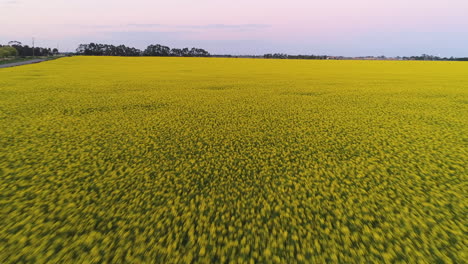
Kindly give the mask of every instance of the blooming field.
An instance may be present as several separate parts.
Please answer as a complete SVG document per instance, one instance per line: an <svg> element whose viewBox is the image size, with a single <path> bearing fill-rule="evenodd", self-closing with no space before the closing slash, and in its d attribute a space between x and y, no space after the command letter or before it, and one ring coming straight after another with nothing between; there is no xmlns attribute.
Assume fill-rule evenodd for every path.
<svg viewBox="0 0 468 264"><path fill-rule="evenodd" d="M145 262L168 263L212 262L257 263L373 263L461 263L468 258L467 218L468 64L459 62L310 61L237 59L73 57L38 64L0 70L0 263L130 263Z"/></svg>

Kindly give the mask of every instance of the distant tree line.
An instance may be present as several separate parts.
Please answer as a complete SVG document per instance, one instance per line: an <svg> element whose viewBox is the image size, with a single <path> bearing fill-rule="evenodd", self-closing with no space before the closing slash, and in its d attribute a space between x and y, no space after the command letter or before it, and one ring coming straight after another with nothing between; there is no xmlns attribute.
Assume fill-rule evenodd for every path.
<svg viewBox="0 0 468 264"><path fill-rule="evenodd" d="M317 59L315 60L328 59L329 57L330 56L320 55L291 55L280 53L276 53L272 54L265 54L263 57L267 59Z"/></svg>
<svg viewBox="0 0 468 264"><path fill-rule="evenodd" d="M187 48L179 49L175 48L171 48L157 44L155 45L151 45L146 48L141 55L146 56L164 56L187 57L209 57L210 53L203 49L197 48L190 48L192 49Z"/></svg>
<svg viewBox="0 0 468 264"><path fill-rule="evenodd" d="M7 43L9 44L4 46L0 45L0 47L4 48L7 47L14 48L16 51L16 55L9 55L12 56L18 56L22 57L33 56L50 56L59 54L58 49L54 48L54 49L49 48L37 47L30 47L27 45L22 45L22 43L18 41L11 41ZM10 51L12 52L11 48Z"/></svg>
<svg viewBox="0 0 468 264"><path fill-rule="evenodd" d="M423 54L420 56L400 57L400 56L393 58L388 58L385 56L381 56L373 57L375 56L357 57L331 56L321 55L290 55L282 53L276 53L272 54L264 54L262 58L269 59L313 59L317 60L330 59L351 60L355 59L356 60L364 59L362 60L385 60L389 59L398 60L415 60L438 61L468 61L468 58L440 57L431 55Z"/></svg>
<svg viewBox="0 0 468 264"><path fill-rule="evenodd" d="M105 56L140 56L142 52L138 49L121 45L117 46L105 44L89 43L91 44L80 44L76 50L76 54L81 55Z"/></svg>
<svg viewBox="0 0 468 264"><path fill-rule="evenodd" d="M428 61L426 60L433 61L468 61L468 57L464 58L459 58L449 57L451 58L435 56L433 55L423 54L420 56L402 57L401 58L401 59L406 60L419 60Z"/></svg>
<svg viewBox="0 0 468 264"><path fill-rule="evenodd" d="M171 56L176 57L209 57L210 53L203 49L197 48L184 48L182 49L172 48L158 44L154 45L149 45L146 49L142 51L138 49L132 47L128 47L124 45L114 46L115 45L105 44L92 43L88 44L80 44L76 51L77 55L104 56L158 56L167 57Z"/></svg>

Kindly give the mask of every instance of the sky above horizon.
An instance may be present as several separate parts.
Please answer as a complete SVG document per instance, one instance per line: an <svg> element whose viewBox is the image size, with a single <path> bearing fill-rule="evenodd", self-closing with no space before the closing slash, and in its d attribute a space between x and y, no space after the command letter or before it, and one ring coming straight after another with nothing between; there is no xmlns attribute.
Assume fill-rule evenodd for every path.
<svg viewBox="0 0 468 264"><path fill-rule="evenodd" d="M167 1L127 0L0 0L0 44L5 44L12 39L30 45L34 36L37 46L58 47L62 51L74 51L79 44L93 42L125 45L143 49L150 44L161 44L176 48L189 47L201 47L213 54L244 54L261 55L266 53L310 54L356 56L404 56L426 54L445 56L468 57L468 0L315 0L291 0L287 1L265 0L242 0L230 1L208 0L173 0Z"/></svg>

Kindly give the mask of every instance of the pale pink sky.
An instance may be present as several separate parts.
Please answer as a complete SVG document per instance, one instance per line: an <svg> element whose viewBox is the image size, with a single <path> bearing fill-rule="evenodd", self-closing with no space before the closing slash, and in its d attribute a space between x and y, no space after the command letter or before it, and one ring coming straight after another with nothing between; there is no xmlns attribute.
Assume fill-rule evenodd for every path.
<svg viewBox="0 0 468 264"><path fill-rule="evenodd" d="M128 45L143 48L150 44L159 43L174 47L197 46L208 49L211 53L252 54L262 54L268 52L281 52L294 54L365 55L418 55L422 53L446 56L468 56L468 0L315 0L291 0L285 1L263 0L237 0L233 1L211 0L167 0L163 1L129 0L0 0L0 43L6 44L9 40L18 40L28 44L34 36L38 45L55 47L59 43L61 50L72 51L81 43L98 42Z"/></svg>

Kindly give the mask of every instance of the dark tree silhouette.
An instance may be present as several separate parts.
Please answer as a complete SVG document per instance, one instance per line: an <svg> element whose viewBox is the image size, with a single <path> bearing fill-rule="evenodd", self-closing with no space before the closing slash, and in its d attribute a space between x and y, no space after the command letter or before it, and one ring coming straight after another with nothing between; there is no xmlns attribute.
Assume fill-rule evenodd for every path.
<svg viewBox="0 0 468 264"><path fill-rule="evenodd" d="M80 44L76 51L77 55L100 56L140 56L142 52L138 49L132 47L128 47L124 45L115 46L113 45L103 44L92 43L88 44Z"/></svg>
<svg viewBox="0 0 468 264"><path fill-rule="evenodd" d="M17 51L17 55L23 57L29 56L33 56L33 54L36 56L49 56L53 54L51 49L49 48L35 47L33 53L33 48L26 45L23 46L21 42L17 41L11 41L7 43Z"/></svg>
<svg viewBox="0 0 468 264"><path fill-rule="evenodd" d="M161 44L157 44L155 45L151 45L146 48L143 53L143 56L169 56L171 55L171 51L169 47L160 45Z"/></svg>
<svg viewBox="0 0 468 264"><path fill-rule="evenodd" d="M171 48L171 53L170 51L171 56L179 56L177 57L183 56L183 54L182 49L173 48L172 50Z"/></svg>
<svg viewBox="0 0 468 264"><path fill-rule="evenodd" d="M198 48L194 48L172 49L169 47L158 44L153 45L149 45L143 52L135 48L129 47L124 46L126 45L113 46L115 45L102 44L91 43L87 44L80 44L76 50L76 54L80 55L103 56L158 56L195 57L209 57L210 53L203 49Z"/></svg>

